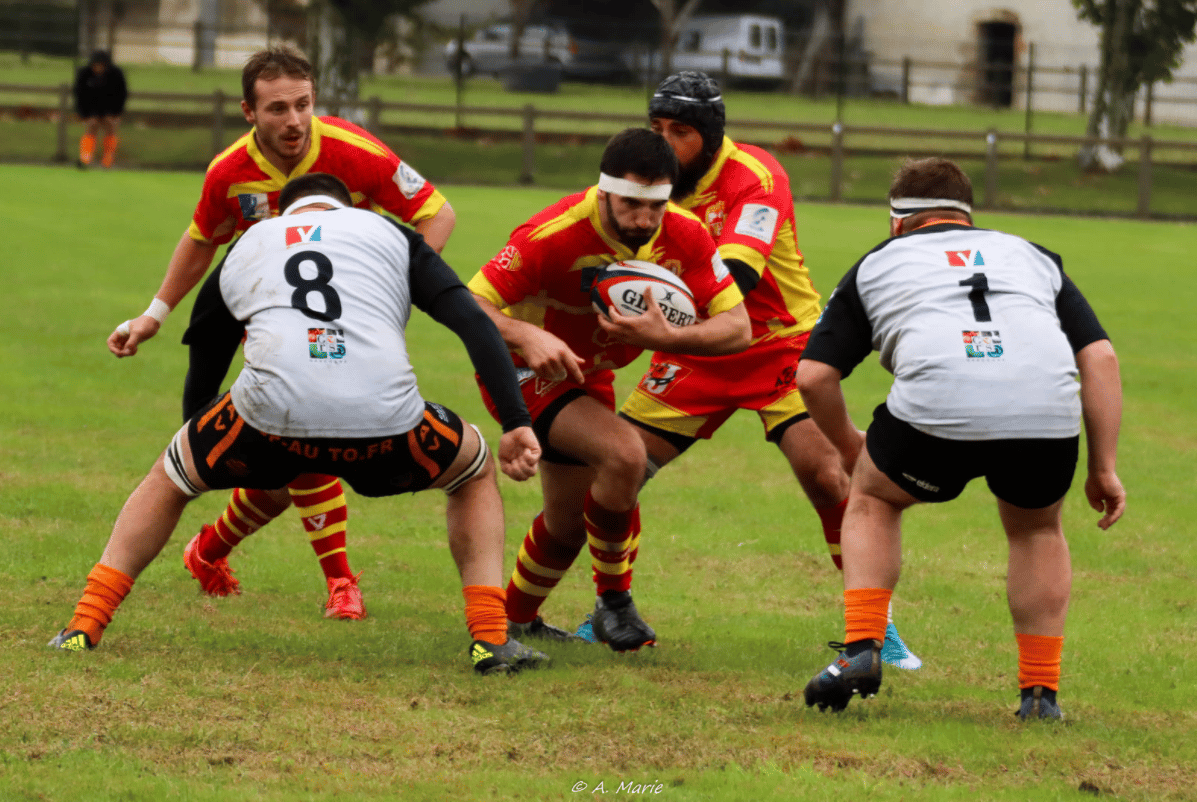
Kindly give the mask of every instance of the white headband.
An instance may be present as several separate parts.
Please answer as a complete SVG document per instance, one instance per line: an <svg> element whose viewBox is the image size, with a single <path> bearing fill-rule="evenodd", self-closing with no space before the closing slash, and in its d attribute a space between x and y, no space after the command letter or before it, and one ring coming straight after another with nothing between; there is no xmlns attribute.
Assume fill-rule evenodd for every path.
<svg viewBox="0 0 1197 802"><path fill-rule="evenodd" d="M623 178L617 178L601 172L597 187L601 190L621 196L656 201L669 199L672 191L672 184L653 184L649 185L636 183Z"/></svg>
<svg viewBox="0 0 1197 802"><path fill-rule="evenodd" d="M335 208L345 208L345 204L341 201L333 197L325 195L308 195L300 198L293 202L286 210L282 212L281 216L285 216L290 214L298 208L318 203L331 205Z"/></svg>
<svg viewBox="0 0 1197 802"><path fill-rule="evenodd" d="M921 212L939 208L951 208L971 214L971 206L964 202L951 199L911 198L896 198L890 200L891 217L897 219L905 218Z"/></svg>

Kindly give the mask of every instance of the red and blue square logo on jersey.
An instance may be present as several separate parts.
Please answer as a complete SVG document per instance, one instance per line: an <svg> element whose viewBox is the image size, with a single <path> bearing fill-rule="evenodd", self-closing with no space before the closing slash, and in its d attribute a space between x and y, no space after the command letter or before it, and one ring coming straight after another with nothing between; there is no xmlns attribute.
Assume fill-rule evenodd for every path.
<svg viewBox="0 0 1197 802"><path fill-rule="evenodd" d="M285 231L285 237L286 247L289 248L295 245L321 241L321 227L309 225L307 226L297 226L287 227Z"/></svg>

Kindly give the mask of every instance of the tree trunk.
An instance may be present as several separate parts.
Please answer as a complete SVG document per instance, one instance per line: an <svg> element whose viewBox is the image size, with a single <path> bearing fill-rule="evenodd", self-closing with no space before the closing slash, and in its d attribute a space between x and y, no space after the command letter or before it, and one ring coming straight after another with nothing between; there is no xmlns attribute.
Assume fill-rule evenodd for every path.
<svg viewBox="0 0 1197 802"><path fill-rule="evenodd" d="M317 81L317 113L336 115L361 125L365 118L364 110L356 105L360 90L359 72L361 47L360 36L346 21L341 11L328 0L318 0L309 7L309 53Z"/></svg>
<svg viewBox="0 0 1197 802"><path fill-rule="evenodd" d="M1134 74L1130 64L1129 44L1139 0L1106 0L1104 13L1106 21L1102 28L1101 55L1097 89L1092 111L1087 124L1086 135L1095 139L1103 138L1120 139L1126 136L1133 114L1138 85L1136 80L1126 77ZM1078 154L1079 165L1087 171L1114 172L1124 163L1121 144L1094 143L1083 146Z"/></svg>

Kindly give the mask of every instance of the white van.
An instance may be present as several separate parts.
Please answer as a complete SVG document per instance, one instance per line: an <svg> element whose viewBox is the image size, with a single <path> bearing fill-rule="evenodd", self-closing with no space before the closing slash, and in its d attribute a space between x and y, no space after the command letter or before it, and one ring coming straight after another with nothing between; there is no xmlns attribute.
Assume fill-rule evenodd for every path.
<svg viewBox="0 0 1197 802"><path fill-rule="evenodd" d="M672 70L699 70L716 77L776 81L783 79L784 25L778 17L745 14L741 15L705 15L693 17L681 26L671 63ZM631 68L636 75L643 76L650 70L660 72L660 52L650 55L633 52Z"/></svg>

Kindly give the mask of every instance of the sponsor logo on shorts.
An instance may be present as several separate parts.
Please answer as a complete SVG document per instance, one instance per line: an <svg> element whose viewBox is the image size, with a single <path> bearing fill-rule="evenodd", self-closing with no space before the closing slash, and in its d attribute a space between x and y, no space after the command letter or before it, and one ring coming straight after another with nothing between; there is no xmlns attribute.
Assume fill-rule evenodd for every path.
<svg viewBox="0 0 1197 802"><path fill-rule="evenodd" d="M920 488L937 494L941 488L924 480L919 479L907 473L903 472L902 477Z"/></svg>
<svg viewBox="0 0 1197 802"><path fill-rule="evenodd" d="M343 329L320 328L308 328L309 358L316 360L343 360L346 355L346 349Z"/></svg>
<svg viewBox="0 0 1197 802"><path fill-rule="evenodd" d="M999 331L966 331L961 332L967 358L984 360L990 358L1000 358L1004 353Z"/></svg>
<svg viewBox="0 0 1197 802"><path fill-rule="evenodd" d="M423 188L426 182L421 175L405 163L401 163L393 176L393 180L402 194L409 200L413 199Z"/></svg>
<svg viewBox="0 0 1197 802"><path fill-rule="evenodd" d="M287 227L285 230L285 242L288 249L295 245L321 241L321 227L308 225L306 226L299 226Z"/></svg>
<svg viewBox="0 0 1197 802"><path fill-rule="evenodd" d="M775 391L781 391L791 389L796 386L796 378L797 364L785 367L778 376L775 382Z"/></svg>
<svg viewBox="0 0 1197 802"><path fill-rule="evenodd" d="M735 226L734 233L740 235L754 238L767 243L772 242L779 217L778 209L766 205L758 204L745 204L742 209L741 214Z"/></svg>
<svg viewBox="0 0 1197 802"><path fill-rule="evenodd" d="M244 193L237 196L242 216L244 220L264 220L272 217L267 194L263 193Z"/></svg>
<svg viewBox="0 0 1197 802"><path fill-rule="evenodd" d="M964 250L945 251L950 266L959 267L980 266L986 265L980 251Z"/></svg>

